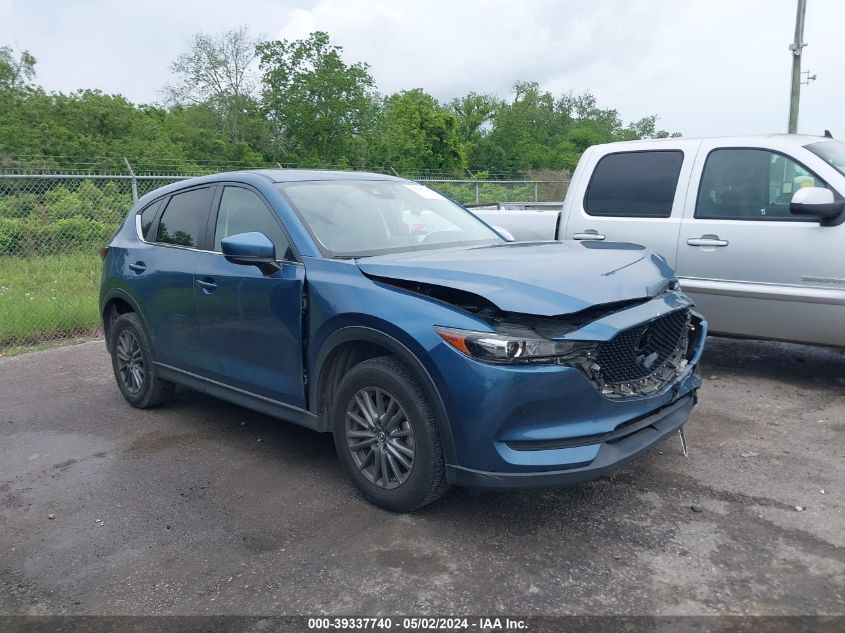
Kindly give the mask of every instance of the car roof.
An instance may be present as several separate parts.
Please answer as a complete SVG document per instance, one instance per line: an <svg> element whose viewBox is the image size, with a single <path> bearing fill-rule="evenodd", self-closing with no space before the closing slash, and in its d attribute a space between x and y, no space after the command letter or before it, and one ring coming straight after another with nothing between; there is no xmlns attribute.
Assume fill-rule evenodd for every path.
<svg viewBox="0 0 845 633"><path fill-rule="evenodd" d="M139 199L136 207L144 206L148 201L179 190L199 185L230 181L256 184L256 177L275 183L345 180L409 182L405 179L391 175L369 172L310 169L254 169L216 173L203 176L181 179L167 185L158 188L146 194Z"/></svg>
<svg viewBox="0 0 845 633"><path fill-rule="evenodd" d="M698 141L718 139L723 139L735 142L739 141L752 145L766 140L770 141L774 140L784 143L790 143L800 147L812 143L824 141L836 141L832 137L797 134L772 133L774 134L750 135L699 136L693 137L682 136L656 139L643 139L602 144L601 146L616 145L623 145L628 146L649 143L665 143L670 144L675 141Z"/></svg>
<svg viewBox="0 0 845 633"><path fill-rule="evenodd" d="M249 173L255 173L266 177L275 182L292 182L338 180L383 180L404 181L404 179L385 174L369 172L334 170L304 169L258 169L256 170L248 170Z"/></svg>

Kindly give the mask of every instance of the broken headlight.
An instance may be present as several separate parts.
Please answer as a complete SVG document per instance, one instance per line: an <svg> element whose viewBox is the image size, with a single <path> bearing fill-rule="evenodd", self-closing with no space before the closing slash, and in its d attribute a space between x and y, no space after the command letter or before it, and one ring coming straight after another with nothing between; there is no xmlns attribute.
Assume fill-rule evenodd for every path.
<svg viewBox="0 0 845 633"><path fill-rule="evenodd" d="M596 343L583 341L560 341L525 335L480 332L448 328L435 326L435 330L443 340L459 351L477 360L495 363L568 363L572 361L581 361L591 356L596 347Z"/></svg>

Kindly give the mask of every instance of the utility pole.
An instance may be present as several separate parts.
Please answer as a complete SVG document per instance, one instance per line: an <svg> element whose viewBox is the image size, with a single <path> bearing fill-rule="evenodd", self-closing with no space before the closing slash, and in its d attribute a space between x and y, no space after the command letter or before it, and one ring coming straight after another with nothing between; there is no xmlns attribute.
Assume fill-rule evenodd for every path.
<svg viewBox="0 0 845 633"><path fill-rule="evenodd" d="M797 0L797 10L794 42L790 44L789 49L793 54L788 133L793 134L797 133L798 125L799 108L801 77L801 58L803 47L807 46L803 41L803 36L806 8L806 0Z"/></svg>

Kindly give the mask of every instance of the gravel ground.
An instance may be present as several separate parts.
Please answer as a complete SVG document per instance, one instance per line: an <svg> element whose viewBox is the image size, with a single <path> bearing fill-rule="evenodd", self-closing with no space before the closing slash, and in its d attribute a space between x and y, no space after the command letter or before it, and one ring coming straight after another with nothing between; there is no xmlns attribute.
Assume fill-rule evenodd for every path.
<svg viewBox="0 0 845 633"><path fill-rule="evenodd" d="M541 492L478 493L455 489L439 502L413 515L394 515L364 503L347 482L336 459L331 439L186 390L167 408L135 411L119 396L101 340L0 360L0 614L458 614L844 614L845 602L845 354L841 351L772 343L711 339L705 358L701 401L686 429L691 454L685 460L675 437L608 478L574 488Z"/></svg>

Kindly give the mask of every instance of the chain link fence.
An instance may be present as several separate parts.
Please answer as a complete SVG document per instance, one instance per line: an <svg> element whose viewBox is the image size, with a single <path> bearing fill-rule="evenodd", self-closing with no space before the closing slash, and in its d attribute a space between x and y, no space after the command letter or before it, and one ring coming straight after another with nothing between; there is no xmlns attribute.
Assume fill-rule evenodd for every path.
<svg viewBox="0 0 845 633"><path fill-rule="evenodd" d="M131 173L126 173L0 173L0 354L57 339L83 337L95 334L99 328L98 293L101 270L99 249L108 242L137 198L159 187L197 174ZM553 181L506 180L494 181L427 178L419 181L464 204L493 204L506 201L545 201L562 199L568 182Z"/></svg>

